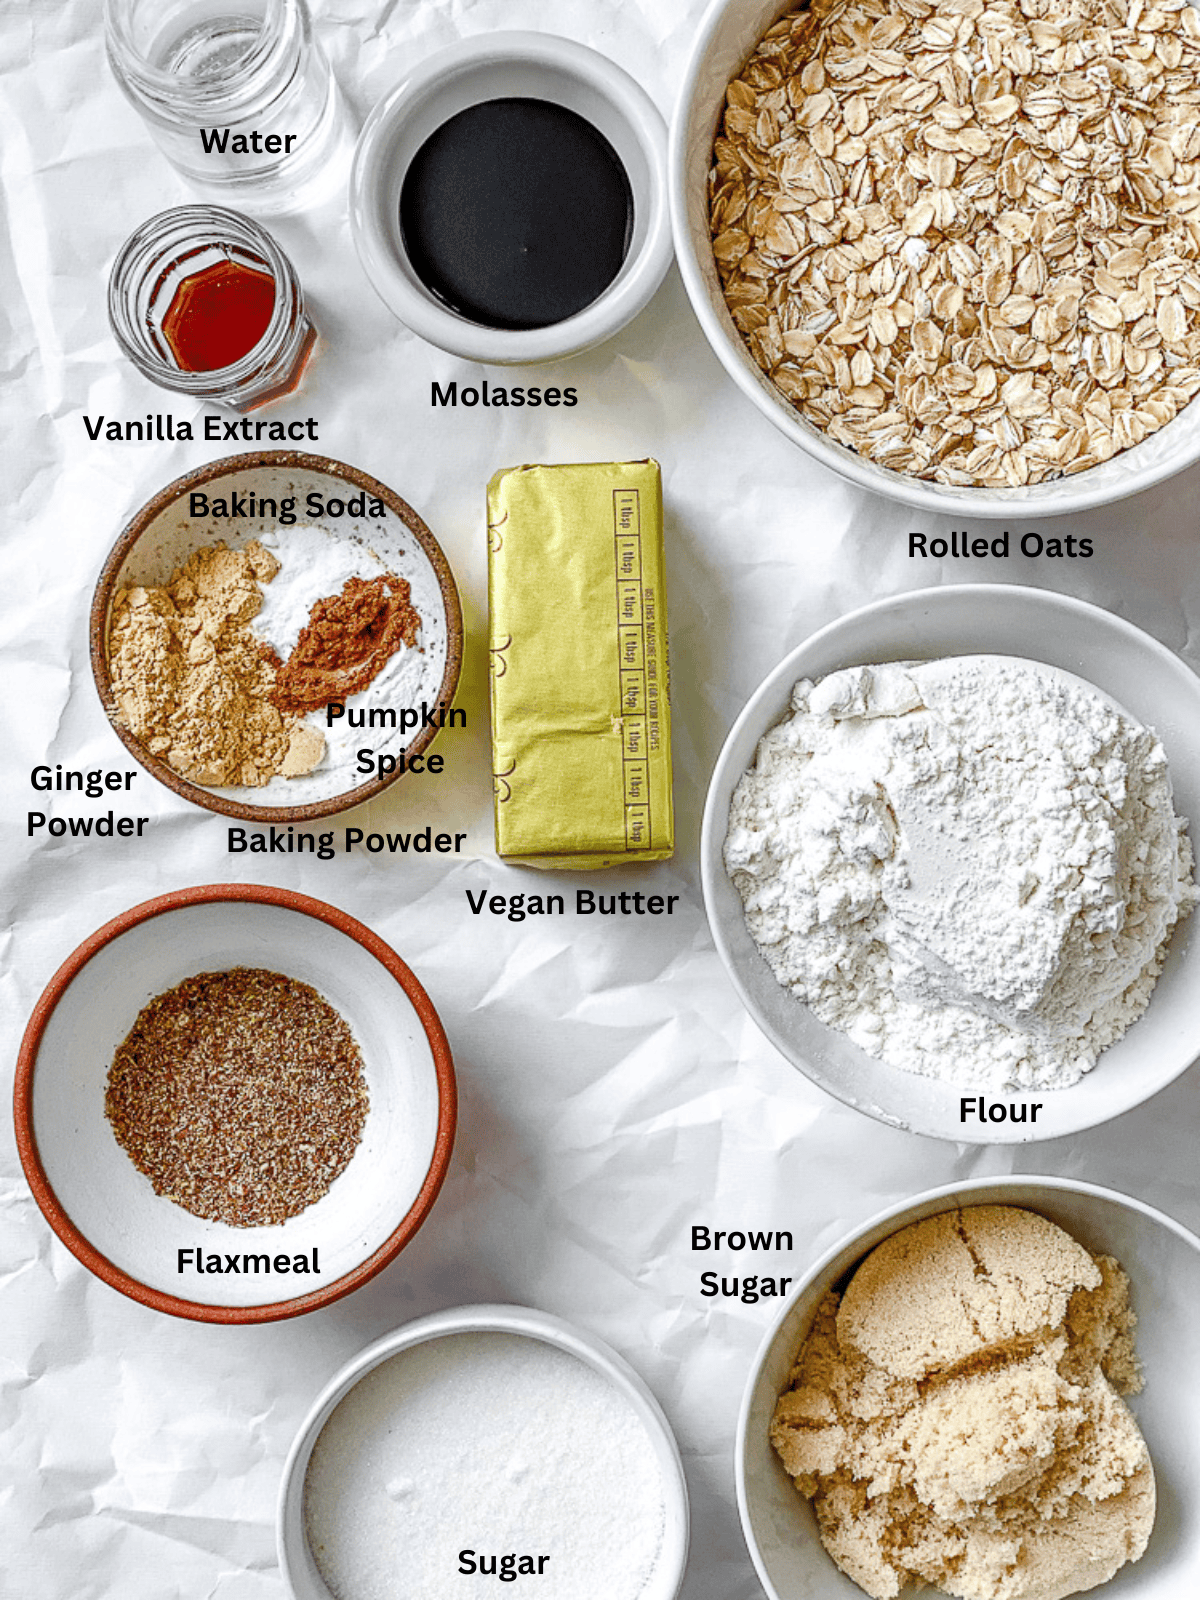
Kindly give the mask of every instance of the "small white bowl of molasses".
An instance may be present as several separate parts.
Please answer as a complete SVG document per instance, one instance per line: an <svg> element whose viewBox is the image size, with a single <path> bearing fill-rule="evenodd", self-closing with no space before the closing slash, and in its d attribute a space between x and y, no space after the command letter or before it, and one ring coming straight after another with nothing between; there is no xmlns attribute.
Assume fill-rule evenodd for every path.
<svg viewBox="0 0 1200 1600"><path fill-rule="evenodd" d="M384 304L414 333L451 354L483 363L528 364L555 360L589 349L617 333L650 302L673 257L667 201L666 132L662 117L644 90L622 69L588 47L544 33L504 32L463 40L416 66L376 106L360 136L351 181L351 219L355 243L365 271Z"/></svg>

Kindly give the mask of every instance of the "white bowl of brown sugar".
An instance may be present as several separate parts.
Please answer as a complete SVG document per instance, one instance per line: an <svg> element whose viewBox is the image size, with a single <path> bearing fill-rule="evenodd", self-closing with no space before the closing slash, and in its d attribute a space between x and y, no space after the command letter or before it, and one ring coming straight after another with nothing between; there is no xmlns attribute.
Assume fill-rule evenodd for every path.
<svg viewBox="0 0 1200 1600"><path fill-rule="evenodd" d="M438 1016L420 983L392 949L356 919L318 900L272 887L228 884L184 889L134 907L90 935L51 979L27 1025L16 1071L14 1113L18 1148L34 1197L58 1237L97 1277L145 1305L183 1318L220 1323L265 1322L317 1310L362 1285L392 1261L423 1224L444 1179L454 1138L456 1097L452 1057Z"/></svg>
<svg viewBox="0 0 1200 1600"><path fill-rule="evenodd" d="M407 772L439 771L446 755L428 749L442 727L461 725L466 714L452 706L462 659L462 618L455 581L437 540L418 514L390 488L349 464L297 451L258 451L212 462L167 485L136 514L115 543L98 578L91 614L91 659L99 696L119 738L150 773L183 797L208 809L252 821L303 822L340 812L372 798Z"/></svg>
<svg viewBox="0 0 1200 1600"><path fill-rule="evenodd" d="M867 0L799 7L779 0L715 0L700 26L674 116L669 161L675 249L689 298L713 351L745 397L805 453L864 489L945 515L1058 515L1120 500L1177 473L1200 458L1200 409L1188 403L1200 387L1200 142L1194 134L1200 24L1191 6L1135 9L1124 26L1099 0L1074 8L1069 25L1010 5L883 13Z"/></svg>
<svg viewBox="0 0 1200 1600"><path fill-rule="evenodd" d="M813 1264L768 1332L751 1367L738 1425L735 1476L743 1533L769 1600L860 1600L864 1593L1033 1597L1088 1592L1166 1600L1196 1592L1200 1579L1200 1527L1191 1513L1200 1490L1200 1393L1192 1379L1196 1354L1195 1303L1200 1290L1200 1241L1174 1220L1132 1197L1074 1180L1020 1175L948 1185L891 1208L857 1227Z"/></svg>

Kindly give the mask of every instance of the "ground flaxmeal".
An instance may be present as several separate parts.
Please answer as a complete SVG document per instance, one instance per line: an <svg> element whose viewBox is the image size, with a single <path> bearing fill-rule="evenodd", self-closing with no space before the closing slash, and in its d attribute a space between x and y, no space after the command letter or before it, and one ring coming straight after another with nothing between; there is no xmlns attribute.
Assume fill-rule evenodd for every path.
<svg viewBox="0 0 1200 1600"><path fill-rule="evenodd" d="M197 1216L241 1227L279 1224L319 1200L348 1165L361 1139L369 1105L362 1056L346 1021L310 986L269 970L243 967L194 976L148 1003L114 1056L107 1081L106 1114L121 1147L159 1193Z"/></svg>
<svg viewBox="0 0 1200 1600"><path fill-rule="evenodd" d="M112 685L122 722L147 749L188 780L202 785L261 787L278 774L296 778L312 770L324 756L324 735L270 702L277 672L269 653L248 626L262 606L262 589L279 571L279 561L255 541L236 551L219 542L195 551L163 586L136 586L120 591L113 608L108 653Z"/></svg>

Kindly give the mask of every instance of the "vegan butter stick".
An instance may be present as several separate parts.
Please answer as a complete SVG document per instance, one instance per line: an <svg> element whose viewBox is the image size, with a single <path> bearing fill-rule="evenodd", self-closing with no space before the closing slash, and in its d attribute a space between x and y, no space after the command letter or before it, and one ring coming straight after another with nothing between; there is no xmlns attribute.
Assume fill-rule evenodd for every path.
<svg viewBox="0 0 1200 1600"><path fill-rule="evenodd" d="M491 696L497 854L547 868L598 868L670 857L674 844L661 487L659 464L652 461L518 467L496 473L488 487Z"/></svg>

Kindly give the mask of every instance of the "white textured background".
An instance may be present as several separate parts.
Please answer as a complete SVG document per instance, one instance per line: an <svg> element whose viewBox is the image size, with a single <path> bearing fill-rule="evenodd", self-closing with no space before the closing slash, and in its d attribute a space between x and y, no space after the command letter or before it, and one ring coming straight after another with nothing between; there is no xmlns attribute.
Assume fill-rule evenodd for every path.
<svg viewBox="0 0 1200 1600"><path fill-rule="evenodd" d="M100 0L0 4L3 382L0 397L8 525L0 551L4 799L3 898L11 919L0 986L8 1072L30 1008L61 959L107 917L171 887L248 876L308 891L366 920L412 965L442 1014L456 1056L462 1107L457 1146L443 1194L415 1243L365 1291L302 1321L242 1330L189 1325L143 1309L93 1280L55 1240L27 1193L7 1120L0 1135L0 1593L8 1600L281 1600L272 1526L280 1466L303 1412L333 1370L366 1343L419 1313L483 1298L529 1303L575 1320L612 1342L649 1380L680 1437L692 1497L694 1538L685 1600L750 1600L761 1593L739 1535L730 1454L744 1374L773 1309L700 1299L701 1269L744 1270L749 1257L692 1257L690 1224L792 1228L795 1255L749 1268L795 1274L841 1234L885 1204L940 1182L1013 1170L1078 1176L1128 1191L1200 1226L1194 1155L1200 1079L1194 1071L1147 1106L1085 1137L1010 1152L950 1146L886 1129L830 1101L779 1058L744 1017L710 943L698 890L697 839L705 785L724 733L749 692L788 649L842 611L901 588L975 580L1039 584L1094 599L1136 622L1199 665L1200 573L1194 542L1200 472L1070 525L1096 543L1092 561L909 561L906 531L947 532L929 518L857 492L807 462L738 395L703 342L674 271L649 309L610 345L539 375L580 390L572 412L430 412L429 379L474 381L479 371L419 344L377 304L350 246L342 205L271 224L298 269L324 342L302 392L272 414L319 418L321 449L377 474L417 507L444 546L461 586L469 634L462 695L472 726L443 739L447 776L404 780L355 823L469 827L464 859L229 857L223 824L141 777L136 810L156 818L145 841L26 840L32 765L129 766L98 705L86 656L86 616L95 575L120 526L162 484L225 448L89 442L81 415L195 414L188 403L149 386L117 353L103 312L108 267L120 243L147 215L190 198L112 82L102 53ZM529 890L534 875L498 864L492 852L486 716L484 483L498 466L645 455L664 463L679 847L674 863L601 884L683 894L674 920L507 922L471 918L463 889ZM554 29L606 51L670 106L702 8L682 0L320 0L318 30L360 119L408 64L457 37L509 26Z"/></svg>

